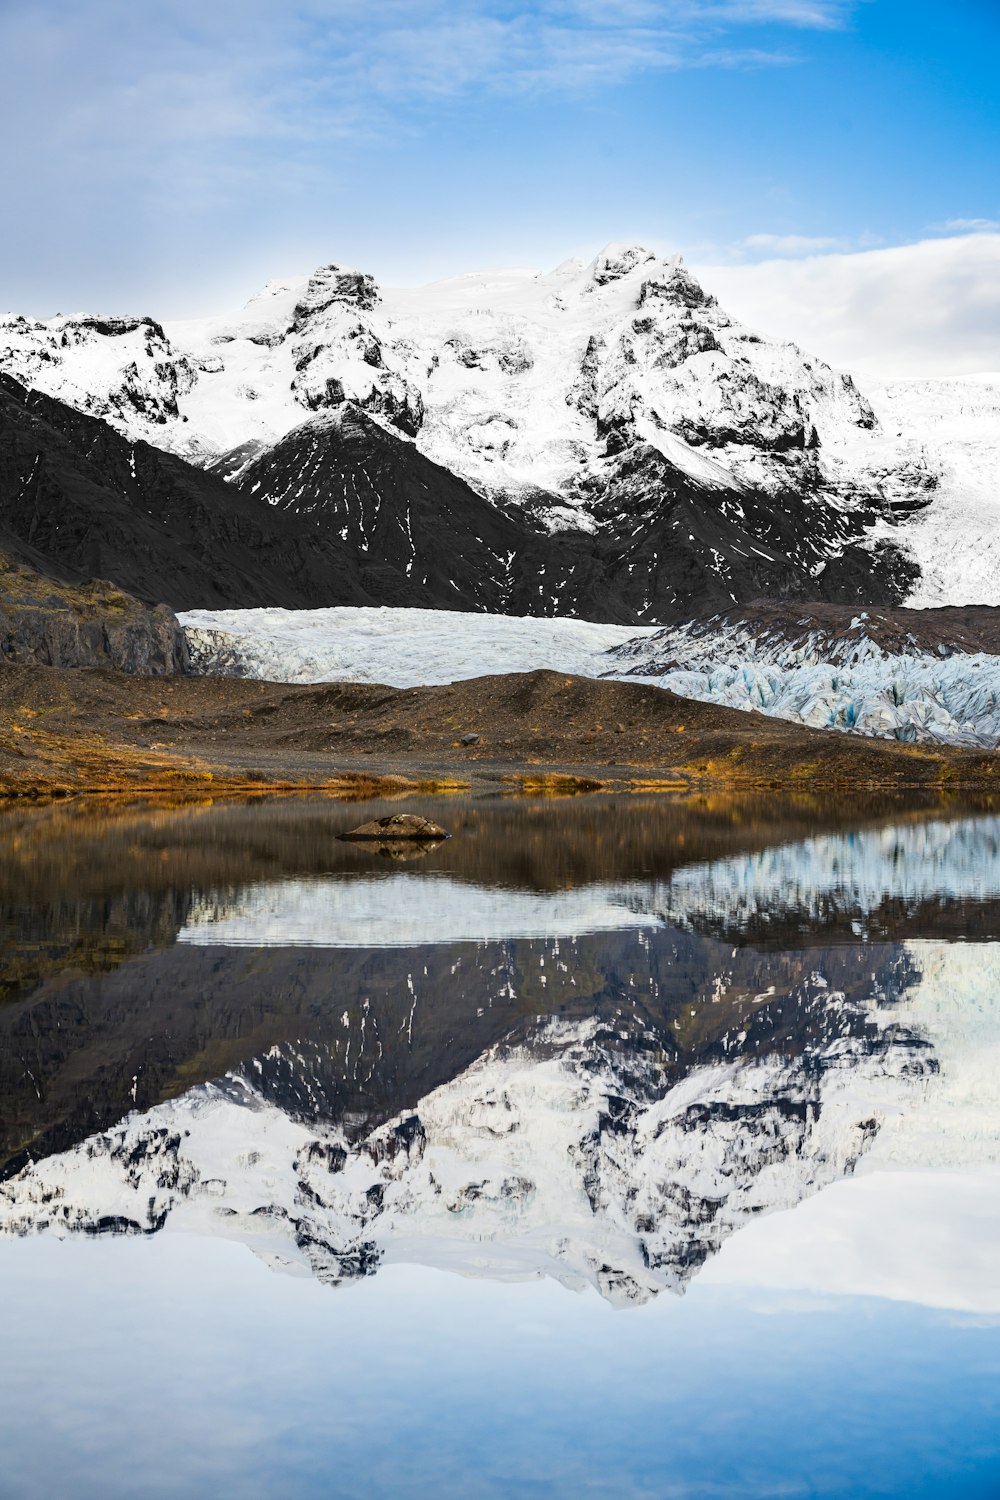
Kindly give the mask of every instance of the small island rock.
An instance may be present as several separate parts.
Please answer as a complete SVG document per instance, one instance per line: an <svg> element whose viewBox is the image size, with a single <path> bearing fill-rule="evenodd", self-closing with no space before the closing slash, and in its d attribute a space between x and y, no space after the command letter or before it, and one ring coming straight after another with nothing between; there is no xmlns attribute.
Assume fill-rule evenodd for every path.
<svg viewBox="0 0 1000 1500"><path fill-rule="evenodd" d="M440 841L450 836L443 828L427 818L412 814L395 814L367 822L354 829L339 835L344 840L396 840Z"/></svg>

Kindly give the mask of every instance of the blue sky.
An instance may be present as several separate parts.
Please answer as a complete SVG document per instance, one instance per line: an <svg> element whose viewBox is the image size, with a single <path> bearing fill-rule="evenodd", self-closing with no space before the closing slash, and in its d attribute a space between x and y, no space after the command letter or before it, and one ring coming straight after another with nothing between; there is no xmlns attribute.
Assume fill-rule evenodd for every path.
<svg viewBox="0 0 1000 1500"><path fill-rule="evenodd" d="M160 0L154 7L123 0L0 0L0 108L7 117L9 222L0 243L1 304L39 314L84 306L191 314L240 301L267 277L334 259L365 266L386 282L414 282L499 263L546 266L618 238L682 252L696 265L725 265L898 246L1000 229L1000 7L995 0L538 0L209 0Z"/></svg>

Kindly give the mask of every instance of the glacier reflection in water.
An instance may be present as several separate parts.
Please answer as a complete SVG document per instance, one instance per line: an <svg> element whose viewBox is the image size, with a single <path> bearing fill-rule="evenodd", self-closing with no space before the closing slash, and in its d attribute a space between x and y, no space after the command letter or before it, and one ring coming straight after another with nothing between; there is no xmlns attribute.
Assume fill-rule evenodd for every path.
<svg viewBox="0 0 1000 1500"><path fill-rule="evenodd" d="M968 1372L1000 1359L1000 1100L1000 820L909 821L686 864L654 877L618 871L554 891L464 878L460 870L287 875L154 900L145 915L159 942L84 975L66 967L0 1014L6 1178L0 1185L0 1258L30 1300L33 1276L15 1245L102 1240L139 1287L143 1264L195 1284L239 1249L254 1252L220 1300L253 1321L256 1308L280 1307L304 1347L306 1315L349 1346L362 1383L412 1423L377 1464L358 1444L376 1442L370 1412L324 1430L330 1445L283 1491L273 1435L261 1437L260 1493L321 1493L335 1452L365 1471L348 1494L510 1493L530 1484L518 1454L499 1457L512 1422L542 1441L519 1391L542 1405L560 1467L538 1481L539 1494L579 1493L578 1452L591 1450L595 1494L892 1494L984 1494L999 1475L994 1394L970 1399ZM910 1396L890 1417L894 1440L921 1452L920 1463L892 1459L853 1409L842 1417L854 1448L831 1431L808 1453L771 1403L755 1414L783 1451L756 1450L714 1414L686 1407L666 1348L682 1351L695 1387L724 1390L735 1353L778 1361L772 1389L821 1413L845 1403L813 1360L819 1346L857 1393L872 1384L844 1342L875 1321L892 1376ZM631 1448L583 1436L566 1400L597 1401L569 1372L598 1351L616 1378L603 1403L633 1435ZM454 1407L480 1436L477 1459L443 1435L422 1394L401 1389L391 1370L419 1368L422 1338ZM505 1378L478 1345L441 1337L399 1297L403 1286L442 1323L478 1318ZM457 1457L452 1471L427 1454L409 1488L403 1459L417 1415ZM677 1424L635 1371L655 1374L702 1443L703 1484ZM636 1414L665 1423L674 1447L656 1456L635 1430ZM557 1344L507 1337L519 1316L559 1329ZM591 1291L581 1302L539 1302L530 1282ZM493 1421L469 1413L465 1387L488 1386ZM595 1308L624 1309L621 1335L605 1335ZM218 1462L234 1494L248 1476L232 1457ZM955 1439L962 1422L979 1434L971 1457ZM966 1401L923 1399L928 1381ZM232 1422L225 1381L210 1405ZM470 1293L441 1272L459 1272L484 1290ZM965 1333L933 1317L976 1319ZM272 1332L267 1355L285 1369ZM278 1286L309 1286L309 1301Z"/></svg>
<svg viewBox="0 0 1000 1500"><path fill-rule="evenodd" d="M368 878L320 877L264 882L196 901L177 941L194 944L233 946L403 947L426 943L493 942L507 938L547 938L654 925L660 920L684 927L710 921L737 928L749 921L770 925L835 912L865 918L885 903L1000 901L1000 817L930 822L831 835L750 852L737 858L683 866L667 880L595 881L565 890L529 891L413 872Z"/></svg>

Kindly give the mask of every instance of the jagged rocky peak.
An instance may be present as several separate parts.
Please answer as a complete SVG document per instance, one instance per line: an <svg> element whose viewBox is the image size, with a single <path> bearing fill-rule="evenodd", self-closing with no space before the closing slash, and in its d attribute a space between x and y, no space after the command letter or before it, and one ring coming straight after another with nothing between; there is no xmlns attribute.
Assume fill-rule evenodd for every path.
<svg viewBox="0 0 1000 1500"><path fill-rule="evenodd" d="M589 268L592 281L600 287L621 280L635 271L637 267L658 263L658 257L643 246L612 242L602 248ZM662 264L672 264L668 261Z"/></svg>
<svg viewBox="0 0 1000 1500"><path fill-rule="evenodd" d="M663 302L677 305L692 310L698 308L714 309L718 307L717 299L704 291L699 282L684 265L680 256L670 261L661 263L661 273L642 282L639 295L639 306L643 307L650 303Z"/></svg>
<svg viewBox="0 0 1000 1500"><path fill-rule="evenodd" d="M93 314L81 314L60 317L64 344L69 343L71 334L75 333L82 337L93 335L108 337L119 337L126 334L144 330L148 339L166 343L166 336L162 325L150 316L134 317L124 316L118 317Z"/></svg>
<svg viewBox="0 0 1000 1500"><path fill-rule="evenodd" d="M372 275L332 263L316 270L309 279L305 289L294 309L294 330L299 332L309 319L337 304L346 304L369 312L380 302L379 289Z"/></svg>
<svg viewBox="0 0 1000 1500"><path fill-rule="evenodd" d="M294 372L290 387L296 402L311 411L326 411L350 402L377 415L409 437L417 436L424 418L424 400L418 385L408 376L407 363L394 343L387 320L380 312L381 295L372 276L333 264L316 270L296 304L289 334Z"/></svg>

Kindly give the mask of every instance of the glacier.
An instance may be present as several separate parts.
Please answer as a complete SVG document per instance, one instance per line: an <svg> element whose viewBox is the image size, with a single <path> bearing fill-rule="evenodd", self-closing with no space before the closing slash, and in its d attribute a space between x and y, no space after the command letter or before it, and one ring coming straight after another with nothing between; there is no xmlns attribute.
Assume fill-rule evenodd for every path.
<svg viewBox="0 0 1000 1500"><path fill-rule="evenodd" d="M269 609L184 611L178 616L185 630L194 671L285 682L310 683L336 680L383 683L399 687L438 684L504 671L528 671L544 668L582 675L599 676L609 647L628 644L654 629L598 624L567 617L543 618L398 608L339 607L310 611Z"/></svg>
<svg viewBox="0 0 1000 1500"><path fill-rule="evenodd" d="M767 639L749 629L725 624L670 629L601 625L564 617L547 619L400 609L342 608L312 611L266 610L187 611L180 614L195 671L286 682L363 681L405 687L544 668L586 676L644 680L682 696L825 728L888 739L994 748L1000 741L1000 657L980 652L956 652L945 659L933 652L888 653L862 635L844 646L809 637L803 642Z"/></svg>

